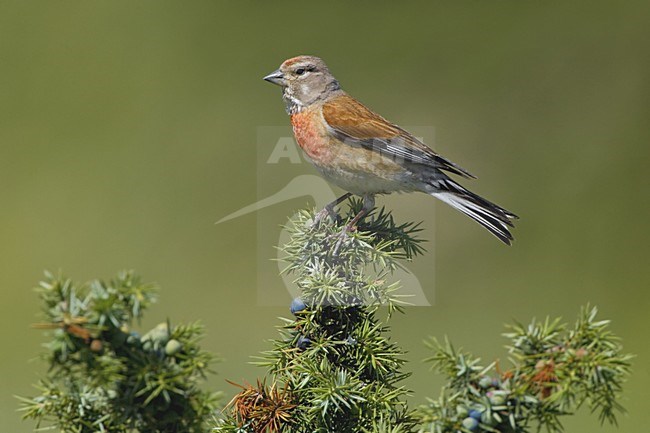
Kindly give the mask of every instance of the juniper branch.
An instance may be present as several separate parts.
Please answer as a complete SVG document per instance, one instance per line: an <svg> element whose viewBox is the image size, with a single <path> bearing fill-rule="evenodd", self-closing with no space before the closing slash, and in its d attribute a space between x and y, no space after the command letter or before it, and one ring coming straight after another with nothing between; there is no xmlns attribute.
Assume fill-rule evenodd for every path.
<svg viewBox="0 0 650 433"><path fill-rule="evenodd" d="M600 421L616 424L616 413L624 410L617 401L624 382L630 372L631 355L623 353L619 340L608 328L609 320L596 320L597 308L583 307L575 326L571 330L559 320L532 321L527 327L516 322L505 335L511 342L508 346L512 366L503 372L493 364L483 368L479 359L457 350L448 342L441 344L432 338L428 343L435 353L428 361L432 363L434 369L448 378L448 383L443 390L441 397L418 409L418 414L423 424L423 431L434 433L471 432L512 432L523 433L543 429L557 433L564 431L559 417L571 414L586 402L594 412L599 412Z"/></svg>
<svg viewBox="0 0 650 433"><path fill-rule="evenodd" d="M213 356L200 348L199 342L204 332L199 323L172 326L168 323L162 323L141 337L132 327L156 299L156 287L150 284L145 284L132 272L123 272L109 282L96 280L78 287L68 279L48 273L37 289L44 307L44 322L34 325L39 328L51 330L52 338L48 344L45 358L50 367L47 377L36 386L42 394L31 398L20 398L24 417L36 420L38 424L50 424L65 432L170 432L175 431L202 432L215 407L216 394L201 390L200 385L214 360Z"/></svg>
<svg viewBox="0 0 650 433"><path fill-rule="evenodd" d="M354 201L344 217L332 223L314 222L314 213L303 211L287 225L292 237L288 243L280 247L287 265L285 271L293 276L302 294L291 304L295 319L284 319L280 332L281 337L273 342L273 349L263 353L257 364L265 367L273 383L287 387L286 402L292 409L284 413L282 421L259 430L260 420L269 416L268 408L255 406L226 414L217 427L221 432L273 432L283 430L294 432L413 432L415 424L405 400L408 391L400 382L410 374L402 371L405 361L402 349L389 339L386 322L378 317L379 308L387 305L389 314L401 310L404 303L397 284L388 282L393 271L400 266L400 260L412 258L423 251L417 224L396 224L390 214L382 209L369 215L358 223L357 231L345 232L347 223L358 211L360 203ZM243 390L234 400L237 404L248 401ZM258 415L241 416L242 412ZM264 394L262 387L254 392Z"/></svg>

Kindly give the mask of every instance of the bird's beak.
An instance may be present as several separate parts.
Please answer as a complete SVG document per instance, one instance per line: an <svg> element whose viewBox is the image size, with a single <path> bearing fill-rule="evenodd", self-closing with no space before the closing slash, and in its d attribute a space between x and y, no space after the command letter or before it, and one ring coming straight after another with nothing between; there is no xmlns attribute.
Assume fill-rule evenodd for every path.
<svg viewBox="0 0 650 433"><path fill-rule="evenodd" d="M267 75L263 78L264 80L277 85L283 86L287 83L283 74L279 69Z"/></svg>

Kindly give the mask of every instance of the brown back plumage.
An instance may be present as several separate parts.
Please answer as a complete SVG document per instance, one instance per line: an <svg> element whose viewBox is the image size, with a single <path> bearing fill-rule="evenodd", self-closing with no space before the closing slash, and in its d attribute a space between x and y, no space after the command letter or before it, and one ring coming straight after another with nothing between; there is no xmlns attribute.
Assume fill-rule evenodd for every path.
<svg viewBox="0 0 650 433"><path fill-rule="evenodd" d="M468 178L474 178L468 171L439 155L408 132L387 120L347 94L343 94L327 99L322 108L323 116L333 133L337 134L342 141L378 151L394 158L399 158L409 163L426 165L453 173Z"/></svg>

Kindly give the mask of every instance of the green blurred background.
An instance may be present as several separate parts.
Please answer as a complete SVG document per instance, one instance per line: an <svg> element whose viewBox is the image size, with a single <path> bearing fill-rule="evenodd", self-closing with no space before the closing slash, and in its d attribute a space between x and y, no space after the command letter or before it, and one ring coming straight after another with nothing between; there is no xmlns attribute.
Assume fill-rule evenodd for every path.
<svg viewBox="0 0 650 433"><path fill-rule="evenodd" d="M551 314L573 321L580 306L588 302L600 306L602 318L611 318L628 351L638 354L623 400L630 413L620 418L620 429L603 426L585 410L564 422L568 432L646 431L649 423L650 239L647 165L650 160L650 5L646 2L589 2L455 1L385 5L363 1L348 5L256 2L82 1L3 1L0 5L0 287L2 293L0 379L0 414L5 432L29 431L33 425L20 421L13 395L35 394L31 386L44 372L44 365L34 360L44 339L39 331L29 329L40 307L32 290L45 269L59 270L79 281L110 276L127 267L162 285L161 300L148 314L144 327L171 318L173 322L200 320L208 327L205 347L225 357L209 386L234 393L224 379L253 380L262 370L247 364L249 356L267 348L286 309L257 304L257 248L256 217L282 219L305 204L304 197L215 227L215 220L256 200L256 137L258 125L288 125L279 90L260 79L287 57L306 53L323 56L346 90L400 125L435 125L437 150L479 176L472 188L521 215L514 246L508 249L464 217L420 194L379 199L403 220L422 220L433 242L430 255L419 257L411 267L436 303L431 307L413 308L392 321L394 339L409 351L413 404L438 395L441 382L419 361L428 354L420 341L428 335L445 336L486 359L504 358L502 324L514 318L522 321ZM282 284L276 274L259 275L269 286ZM280 186L288 181L280 171L276 180Z"/></svg>

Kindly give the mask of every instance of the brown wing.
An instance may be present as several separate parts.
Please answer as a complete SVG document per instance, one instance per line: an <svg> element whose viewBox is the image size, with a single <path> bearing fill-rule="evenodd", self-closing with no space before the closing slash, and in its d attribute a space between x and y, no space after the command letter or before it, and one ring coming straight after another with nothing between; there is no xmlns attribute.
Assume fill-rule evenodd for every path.
<svg viewBox="0 0 650 433"><path fill-rule="evenodd" d="M398 126L391 123L348 95L341 95L324 104L322 110L324 118L332 134L342 141L350 145L360 146L394 158L443 170L468 178L475 178L469 172L436 153L409 133Z"/></svg>

